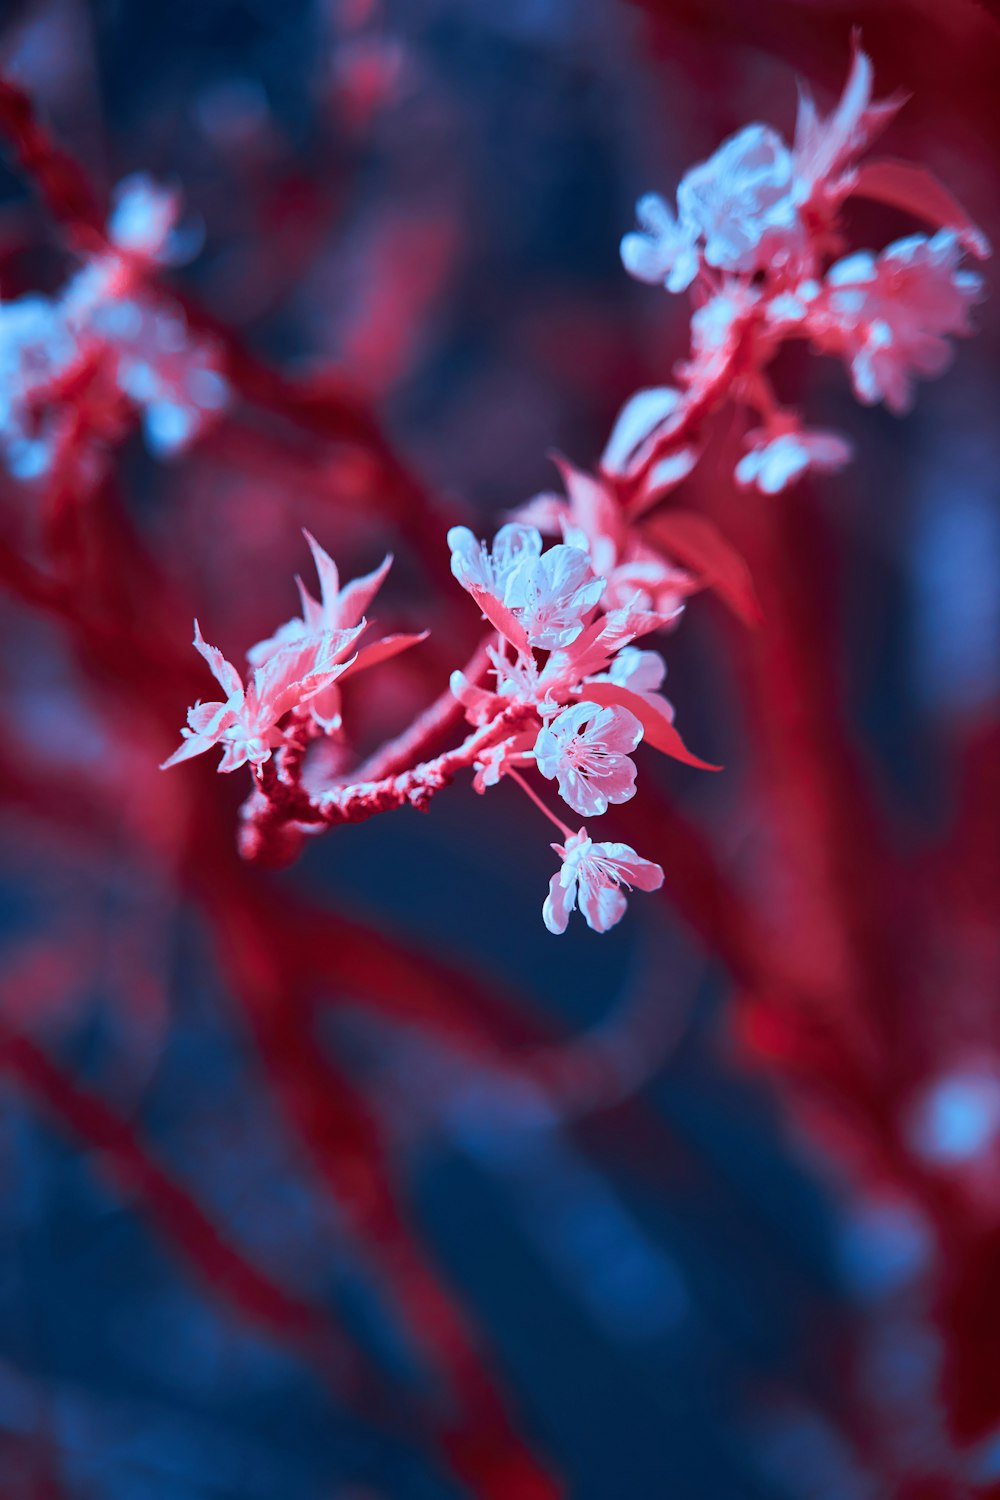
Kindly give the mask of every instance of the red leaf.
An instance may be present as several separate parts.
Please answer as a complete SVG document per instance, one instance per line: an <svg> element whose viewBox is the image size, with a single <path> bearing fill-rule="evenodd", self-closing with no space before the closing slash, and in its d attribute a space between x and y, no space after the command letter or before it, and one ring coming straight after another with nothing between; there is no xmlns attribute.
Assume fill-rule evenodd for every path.
<svg viewBox="0 0 1000 1500"><path fill-rule="evenodd" d="M670 509L645 522L643 528L645 538L674 560L695 572L705 586L714 588L739 618L754 627L764 618L748 567L740 555L709 520L691 511Z"/></svg>
<svg viewBox="0 0 1000 1500"><path fill-rule="evenodd" d="M951 229L958 235L964 247L982 260L991 254L990 242L940 180L923 166L888 158L873 161L860 168L852 192L897 208L939 228Z"/></svg>
<svg viewBox="0 0 1000 1500"><path fill-rule="evenodd" d="M603 706L621 706L633 713L643 725L645 741L657 750L696 768L720 772L722 767L705 762L688 750L671 720L669 706L666 701L653 694L640 693L611 682L597 683L588 682L583 686L587 701L597 702Z"/></svg>
<svg viewBox="0 0 1000 1500"><path fill-rule="evenodd" d="M351 676L358 671L374 666L427 639L429 630L413 634L396 634L380 639L360 648L355 661L349 670Z"/></svg>

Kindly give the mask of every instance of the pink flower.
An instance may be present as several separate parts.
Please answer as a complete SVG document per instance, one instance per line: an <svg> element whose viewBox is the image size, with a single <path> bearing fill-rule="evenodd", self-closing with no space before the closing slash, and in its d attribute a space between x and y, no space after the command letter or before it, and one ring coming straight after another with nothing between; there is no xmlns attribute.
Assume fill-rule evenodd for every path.
<svg viewBox="0 0 1000 1500"><path fill-rule="evenodd" d="M834 472L850 461L851 447L845 440L835 434L792 426L787 430L770 434L761 428L748 433L749 450L736 466L735 477L742 486L754 485L764 494L778 494L811 468L823 472Z"/></svg>
<svg viewBox="0 0 1000 1500"><path fill-rule="evenodd" d="M900 106L901 98L872 103L872 69L855 36L852 67L840 102L829 117L821 121L807 92L800 91L800 106L793 149L769 126L754 122L725 141L709 159L692 167L682 178L677 194L677 215L656 193L645 196L636 207L641 231L624 236L620 250L626 270L638 279L679 292L691 285L702 265L744 279L762 271L779 278L813 274L826 247L837 207L857 183L856 159Z"/></svg>
<svg viewBox="0 0 1000 1500"><path fill-rule="evenodd" d="M283 738L278 722L291 710L302 705L329 686L355 662L357 654L349 655L361 627L311 638L276 651L253 674L246 688L237 669L217 649L205 643L196 620L194 644L226 695L226 700L196 704L188 712L188 727L181 730L183 743L161 766L162 770L222 745L221 772L232 772L248 762L257 767L266 762Z"/></svg>
<svg viewBox="0 0 1000 1500"><path fill-rule="evenodd" d="M579 907L588 925L596 932L603 933L616 924L624 914L627 904L622 888L652 891L661 888L664 878L662 867L641 857L627 844L614 842L593 843L583 827L578 833L567 839L565 846L552 845L563 861L562 867L551 879L548 895L543 906L543 919L549 931L557 935L566 931L569 916L579 900Z"/></svg>
<svg viewBox="0 0 1000 1500"><path fill-rule="evenodd" d="M651 284L663 284L672 294L686 290L698 273L699 257L696 245L697 229L692 223L676 219L668 205L658 194L649 193L636 204L636 215L641 231L626 234L622 239L620 250L622 262L627 272L636 279Z"/></svg>
<svg viewBox="0 0 1000 1500"><path fill-rule="evenodd" d="M473 786L478 793L482 793L499 782L509 769L530 765L533 757L532 753L535 735L529 731L515 734L481 751L477 757Z"/></svg>
<svg viewBox="0 0 1000 1500"><path fill-rule="evenodd" d="M279 651L295 643L318 642L328 636L353 631L353 640L369 625L364 616L384 580L393 561L391 554L372 572L341 587L337 565L309 532L304 530L315 564L320 585L320 600L315 600L297 576L296 581L302 606L302 615L285 623L269 638L256 644L248 653L248 662L260 667ZM367 641L360 646L350 667L352 673L373 666L424 640L426 633L398 634ZM312 717L328 733L340 727L340 688L332 684L309 700Z"/></svg>
<svg viewBox="0 0 1000 1500"><path fill-rule="evenodd" d="M684 401L680 391L670 386L639 390L629 399L620 411L601 458L601 470L608 475L629 477L639 469L651 455L658 441L669 437L673 425L683 417ZM699 455L696 446L687 445L670 454L660 465L659 487L663 492L670 485L678 483L693 469ZM662 465L669 465L669 471L664 473Z"/></svg>
<svg viewBox="0 0 1000 1500"><path fill-rule="evenodd" d="M632 646L627 646L619 651L609 666L608 672L595 680L605 680L638 692L656 692L661 688L667 674L667 665L659 652Z"/></svg>
<svg viewBox="0 0 1000 1500"><path fill-rule="evenodd" d="M538 559L542 549L542 537L533 526L509 523L498 530L491 551L465 527L452 527L446 536L452 553L450 569L459 582L466 590L482 589L502 602L508 578L521 561Z"/></svg>
<svg viewBox="0 0 1000 1500"><path fill-rule="evenodd" d="M526 554L507 576L503 599L504 607L513 612L523 626L531 646L547 651L567 646L581 634L586 618L598 604L606 587L606 579L595 576L588 553L576 547L559 544L537 557Z"/></svg>
<svg viewBox="0 0 1000 1500"><path fill-rule="evenodd" d="M853 386L858 399L869 405L881 401L899 415L912 406L914 375L940 375L953 355L945 336L970 334L969 308L980 297L982 282L977 274L960 268L961 251L956 233L943 229L931 237L916 234L893 243L878 256L862 251L836 263L826 275L826 305L816 316L818 340L839 349L849 358Z"/></svg>
<svg viewBox="0 0 1000 1500"><path fill-rule="evenodd" d="M716 294L695 311L691 320L691 357L677 369L692 393L696 394L712 384L730 365L749 321L756 318L763 299L759 288L728 280L725 290Z"/></svg>
<svg viewBox="0 0 1000 1500"><path fill-rule="evenodd" d="M558 461L568 498L537 496L522 513L536 519L546 529L561 528L566 544L588 554L595 572L607 581L599 603L606 612L621 609L658 611L663 625L680 616L684 598L700 586L694 577L645 544L609 488L610 479L592 476L564 461ZM672 469L669 481L659 487L657 499L693 467L697 455L689 449L667 460ZM650 390L639 395L660 398L672 393Z"/></svg>
<svg viewBox="0 0 1000 1500"><path fill-rule="evenodd" d="M837 201L852 188L856 160L902 105L902 96L872 102L873 73L870 59L860 48L857 33L852 40L853 51L852 64L840 101L829 117L820 120L809 92L801 86L793 150L795 172L799 185L798 195L803 204L825 197Z"/></svg>
<svg viewBox="0 0 1000 1500"><path fill-rule="evenodd" d="M693 225L703 244L705 261L716 269L749 275L785 262L804 248L804 232L798 216L792 155L778 133L763 124L751 124L726 141L708 160L691 169L682 180L677 194L681 221Z"/></svg>
<svg viewBox="0 0 1000 1500"><path fill-rule="evenodd" d="M590 623L581 636L568 647L552 653L538 677L538 701L566 702L572 694L598 674L607 672L617 654L639 637L660 629L668 622L664 616L654 611L645 611L638 603L612 611Z"/></svg>
<svg viewBox="0 0 1000 1500"><path fill-rule="evenodd" d="M617 706L603 708L596 703L584 701L565 709L539 731L533 750L538 768L545 779L557 779L560 794L570 807L583 816L603 815L610 803L624 803L635 795L636 768L629 756L643 737L643 726L631 711Z"/></svg>
<svg viewBox="0 0 1000 1500"><path fill-rule="evenodd" d="M296 581L302 606L302 614L279 627L273 636L253 646L246 655L253 665L261 665L276 651L289 643L328 632L352 628L360 623L390 569L393 560L390 553L375 571L340 588L339 571L335 562L308 531L302 530L312 553L320 586L320 600L315 600L297 576Z"/></svg>
<svg viewBox="0 0 1000 1500"><path fill-rule="evenodd" d="M144 173L135 173L122 180L115 189L113 210L108 223L109 239L118 250L155 263L174 264L187 257L188 250L175 228L181 206L179 192L158 185Z"/></svg>

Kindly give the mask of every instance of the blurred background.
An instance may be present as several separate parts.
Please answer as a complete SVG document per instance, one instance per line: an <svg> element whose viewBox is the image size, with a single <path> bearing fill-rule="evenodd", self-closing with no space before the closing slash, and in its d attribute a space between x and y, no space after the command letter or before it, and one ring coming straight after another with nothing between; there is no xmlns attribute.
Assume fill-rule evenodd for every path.
<svg viewBox="0 0 1000 1500"><path fill-rule="evenodd" d="M460 784L422 815L409 810L314 840L289 870L257 871L234 854L245 773L219 779L206 760L160 775L187 705L209 687L189 644L192 615L234 661L293 612L306 525L350 577L396 553L379 618L432 636L347 700L360 753L407 725L465 660L478 634L474 608L447 580L446 526L461 519L485 532L555 478L552 452L594 465L620 404L639 386L665 384L686 349L688 305L626 278L617 249L641 192L663 192L742 124L763 119L791 137L800 78L828 109L840 94L858 24L882 95L911 93L884 146L939 173L996 243L999 28L984 4L704 0L0 0L0 62L102 198L137 171L180 192L183 263L163 270L156 294L222 377L205 426L177 441L170 414L90 437L62 504L77 530L74 604L47 587L45 481L10 473L2 481L0 1007L0 1494L13 1500L533 1500L867 1500L1000 1493L1000 720L1000 384L995 300L905 421L857 406L837 362L783 355L775 382L812 424L848 434L858 456L844 474L772 499L732 489L740 420L727 412L680 500L709 514L751 565L766 617L755 632L700 595L664 648L684 739L725 774L643 765L657 801L606 820L668 871L665 898L640 897L613 933L548 935L539 914L553 861L544 824L509 784L482 799ZM0 296L54 295L82 261L9 151L0 167ZM878 248L914 226L860 204L849 216L853 244Z"/></svg>

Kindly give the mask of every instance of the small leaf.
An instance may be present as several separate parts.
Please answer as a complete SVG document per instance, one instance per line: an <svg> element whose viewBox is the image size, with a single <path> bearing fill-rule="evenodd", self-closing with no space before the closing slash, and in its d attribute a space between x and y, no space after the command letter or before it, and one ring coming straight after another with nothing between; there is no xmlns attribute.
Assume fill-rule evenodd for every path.
<svg viewBox="0 0 1000 1500"><path fill-rule="evenodd" d="M966 250L984 260L991 254L990 242L940 180L925 167L907 162L886 158L870 162L860 168L852 187L852 192L899 209L938 228L954 230Z"/></svg>
<svg viewBox="0 0 1000 1500"><path fill-rule="evenodd" d="M633 713L643 726L645 742L661 752L699 769L719 771L722 767L705 762L688 750L672 722L670 706L666 700L654 694L640 693L611 682L587 682L585 686L586 698L603 706L620 706Z"/></svg>
<svg viewBox="0 0 1000 1500"><path fill-rule="evenodd" d="M754 627L764 618L749 570L744 560L711 522L694 512L671 508L647 521L643 528L645 538L671 558L697 574L704 585L715 589L739 618Z"/></svg>
<svg viewBox="0 0 1000 1500"><path fill-rule="evenodd" d="M379 664L427 639L429 630L417 633L407 634L401 633L388 636L360 648L350 669L352 675L356 672Z"/></svg>

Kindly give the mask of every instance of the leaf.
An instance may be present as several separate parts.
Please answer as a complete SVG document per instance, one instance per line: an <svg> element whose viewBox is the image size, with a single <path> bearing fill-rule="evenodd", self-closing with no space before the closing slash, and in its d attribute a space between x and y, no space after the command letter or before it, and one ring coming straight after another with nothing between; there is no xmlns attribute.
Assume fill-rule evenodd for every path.
<svg viewBox="0 0 1000 1500"><path fill-rule="evenodd" d="M360 648L350 669L352 675L358 671L377 665L427 639L429 630L417 633L407 634L401 633L388 636Z"/></svg>
<svg viewBox="0 0 1000 1500"><path fill-rule="evenodd" d="M966 249L981 260L991 255L991 245L987 237L969 217L950 191L934 174L920 165L889 158L871 161L860 168L851 192L897 208L937 227L954 230Z"/></svg>
<svg viewBox="0 0 1000 1500"><path fill-rule="evenodd" d="M703 584L714 589L740 619L752 626L759 624L763 615L746 562L710 521L694 512L671 508L644 523L643 533L646 540L698 575Z"/></svg>
<svg viewBox="0 0 1000 1500"><path fill-rule="evenodd" d="M720 771L722 767L705 762L688 750L671 720L671 709L666 699L654 694L640 693L611 682L587 682L584 686L587 701L597 702L603 706L620 706L634 714L642 723L645 741L654 748L693 767L713 771Z"/></svg>

